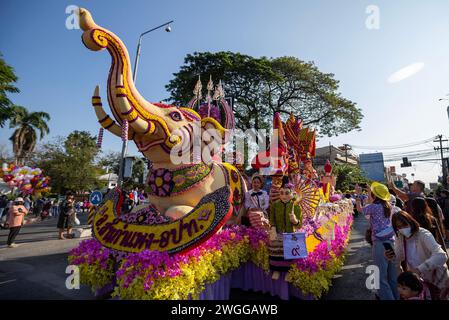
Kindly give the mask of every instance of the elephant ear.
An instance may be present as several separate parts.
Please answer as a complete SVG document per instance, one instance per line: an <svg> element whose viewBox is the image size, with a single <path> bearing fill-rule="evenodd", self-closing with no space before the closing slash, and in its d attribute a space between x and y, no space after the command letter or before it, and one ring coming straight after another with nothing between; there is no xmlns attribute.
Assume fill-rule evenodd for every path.
<svg viewBox="0 0 449 320"><path fill-rule="evenodd" d="M218 121L211 117L201 118L201 126L203 130L215 130L214 135L214 136L218 136L221 138L222 144L225 144L229 139L231 134L231 130L229 130L223 127Z"/></svg>
<svg viewBox="0 0 449 320"><path fill-rule="evenodd" d="M215 101L215 103L207 103L201 104L198 108L198 113L201 117L201 124L204 129L209 129L213 128L217 130L222 138L224 144L229 140L232 130L235 129L235 120L234 115L232 109L228 104L224 98L222 98Z"/></svg>

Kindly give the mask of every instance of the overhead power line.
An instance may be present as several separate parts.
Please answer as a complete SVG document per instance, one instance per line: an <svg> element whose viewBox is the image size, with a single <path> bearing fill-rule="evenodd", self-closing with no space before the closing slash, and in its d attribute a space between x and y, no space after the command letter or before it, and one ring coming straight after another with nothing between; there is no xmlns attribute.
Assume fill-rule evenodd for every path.
<svg viewBox="0 0 449 320"><path fill-rule="evenodd" d="M356 149L360 149L377 150L382 150L397 149L406 148L410 147L427 143L432 141L436 138L434 137L428 139L420 141L414 142L412 142L405 144L390 146L359 146L350 144L349 146Z"/></svg>

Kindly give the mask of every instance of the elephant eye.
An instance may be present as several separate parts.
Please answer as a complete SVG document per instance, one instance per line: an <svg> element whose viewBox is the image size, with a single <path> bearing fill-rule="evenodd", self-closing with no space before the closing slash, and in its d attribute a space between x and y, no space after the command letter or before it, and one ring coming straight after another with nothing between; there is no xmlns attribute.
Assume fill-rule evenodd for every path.
<svg viewBox="0 0 449 320"><path fill-rule="evenodd" d="M170 117L175 121L181 121L182 119L181 114L178 112L175 111L170 113Z"/></svg>

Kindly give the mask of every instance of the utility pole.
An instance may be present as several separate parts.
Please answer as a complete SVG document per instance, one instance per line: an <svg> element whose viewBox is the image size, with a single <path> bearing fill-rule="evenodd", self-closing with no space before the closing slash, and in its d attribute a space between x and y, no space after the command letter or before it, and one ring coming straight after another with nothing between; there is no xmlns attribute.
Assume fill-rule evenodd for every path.
<svg viewBox="0 0 449 320"><path fill-rule="evenodd" d="M440 146L438 147L434 147L434 150L438 151L438 149L441 153L442 170L443 180L443 185L446 189L447 187L447 171L445 168L445 161L443 153L443 150L449 150L449 148L443 148L442 144L443 142L447 142L449 140L444 140L442 139L442 135L438 135L436 138L438 139L433 141L439 143Z"/></svg>
<svg viewBox="0 0 449 320"><path fill-rule="evenodd" d="M345 162L348 163L348 150L351 150L351 148L348 144L344 144L343 147L344 152L345 150Z"/></svg>

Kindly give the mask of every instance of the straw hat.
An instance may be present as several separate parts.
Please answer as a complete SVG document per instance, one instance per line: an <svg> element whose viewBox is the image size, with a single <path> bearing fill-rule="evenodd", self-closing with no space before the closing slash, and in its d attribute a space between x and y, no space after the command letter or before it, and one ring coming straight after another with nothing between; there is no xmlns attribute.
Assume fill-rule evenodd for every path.
<svg viewBox="0 0 449 320"><path fill-rule="evenodd" d="M390 194L388 189L387 186L377 182L373 182L371 185L371 192L378 198L382 200L387 201L389 202L391 198L391 194Z"/></svg>

